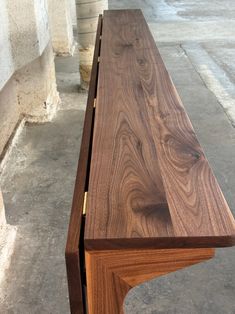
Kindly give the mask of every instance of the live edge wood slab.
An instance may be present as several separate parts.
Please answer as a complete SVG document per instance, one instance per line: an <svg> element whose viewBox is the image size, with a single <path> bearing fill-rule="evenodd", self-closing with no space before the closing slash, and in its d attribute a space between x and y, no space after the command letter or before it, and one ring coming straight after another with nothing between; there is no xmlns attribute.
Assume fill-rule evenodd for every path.
<svg viewBox="0 0 235 314"><path fill-rule="evenodd" d="M168 73L142 14L140 10L112 10L104 12L104 16L99 18L93 64L86 113L66 249L66 260L71 313L108 314L123 313L123 301L127 292L133 287L149 279L210 259L214 254L214 248L235 245L235 222L215 177L197 139L191 123Z"/></svg>

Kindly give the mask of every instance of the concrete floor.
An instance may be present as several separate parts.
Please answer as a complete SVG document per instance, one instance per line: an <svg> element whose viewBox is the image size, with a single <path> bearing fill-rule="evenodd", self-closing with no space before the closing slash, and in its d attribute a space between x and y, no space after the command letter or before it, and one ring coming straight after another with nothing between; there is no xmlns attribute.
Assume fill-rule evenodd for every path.
<svg viewBox="0 0 235 314"><path fill-rule="evenodd" d="M76 56L72 58L57 58L56 63L58 85L61 95L62 102L60 110L52 123L26 126L10 157L1 181L5 200L7 219L8 223L18 226L13 257L0 292L0 313L18 313L22 314L51 313L65 314L69 312L67 287L64 260L64 249L70 210L85 108L86 94L77 93L78 73L77 60ZM158 46L192 122L231 209L235 210L235 130L233 126L235 122L235 68L234 64L235 52L235 2L231 0L217 1L186 1L142 0L130 1L110 0L110 8L141 8L149 24ZM216 257L211 261L146 283L132 290L126 299L126 313L131 314L169 313L182 314L235 314L235 248L219 249Z"/></svg>

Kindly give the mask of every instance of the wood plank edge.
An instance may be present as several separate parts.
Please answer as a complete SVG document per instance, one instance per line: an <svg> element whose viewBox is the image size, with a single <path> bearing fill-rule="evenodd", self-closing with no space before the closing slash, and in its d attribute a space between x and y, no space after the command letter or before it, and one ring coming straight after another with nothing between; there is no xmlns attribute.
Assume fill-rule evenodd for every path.
<svg viewBox="0 0 235 314"><path fill-rule="evenodd" d="M215 248L230 247L235 245L235 235L226 235L224 236L218 236L210 237L212 236L194 237L179 237L171 238L173 237L141 238L133 238L129 239L125 238L113 239L89 239L85 238L84 242L86 250L100 250L105 249L109 250L130 249L171 249L210 248Z"/></svg>

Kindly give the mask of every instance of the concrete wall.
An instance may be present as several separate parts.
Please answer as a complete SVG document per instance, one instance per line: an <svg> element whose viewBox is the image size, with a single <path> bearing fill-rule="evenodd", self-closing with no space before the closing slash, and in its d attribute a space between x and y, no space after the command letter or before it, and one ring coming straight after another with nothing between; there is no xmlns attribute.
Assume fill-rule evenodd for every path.
<svg viewBox="0 0 235 314"><path fill-rule="evenodd" d="M0 155L19 121L23 116L32 121L44 121L50 119L55 111L59 99L56 87L53 52L51 47L47 7L47 0L23 0L19 1L11 0L2 0L0 3L0 18L1 22L0 43L0 67L1 71L0 82Z"/></svg>
<svg viewBox="0 0 235 314"><path fill-rule="evenodd" d="M73 27L72 14L74 14L73 10L75 10L74 6L72 6L72 0L48 0L49 16L50 28L51 32L52 42L54 52L58 55L69 55L73 53L74 42L73 37Z"/></svg>

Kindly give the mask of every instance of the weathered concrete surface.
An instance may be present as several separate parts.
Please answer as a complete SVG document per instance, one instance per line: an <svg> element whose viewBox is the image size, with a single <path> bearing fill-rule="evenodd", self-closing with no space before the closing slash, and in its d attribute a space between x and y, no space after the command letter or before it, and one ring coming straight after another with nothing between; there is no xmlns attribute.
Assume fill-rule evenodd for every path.
<svg viewBox="0 0 235 314"><path fill-rule="evenodd" d="M15 250L11 265L5 276L5 283L2 287L0 313L69 313L64 258L64 248L70 209L84 113L86 94L77 94L77 84L79 80L77 57L57 60L56 66L59 89L61 93L62 104L58 115L50 124L27 126L12 154L4 175L4 190L7 223L18 226ZM235 1L147 1L110 1L110 8L141 7L154 32L163 58L183 101L203 147L232 210L235 208L235 130L223 108L223 97L219 98L220 92L212 80L218 80L223 89L226 85L221 72L226 74L224 79L232 84L227 91L232 100L234 89L234 65L232 57L235 50L234 41L230 33L230 24L235 8ZM235 314L234 296L235 292L235 249L220 249L215 259L206 263L151 281L131 291L126 300L126 313L131 314L151 314L155 313L184 314ZM212 28L205 27L205 34L197 34L202 24L213 25L213 31L209 33ZM206 52L208 58L201 58L197 55L200 50ZM158 26L162 33L160 42L157 37ZM207 66L210 71L205 72L201 65Z"/></svg>
<svg viewBox="0 0 235 314"><path fill-rule="evenodd" d="M60 100L56 85L54 57L50 42L45 49L41 56L30 62L14 73L5 85L0 91L0 155L7 145L10 138L19 123L22 119L32 122L42 122L49 121L55 114Z"/></svg>

